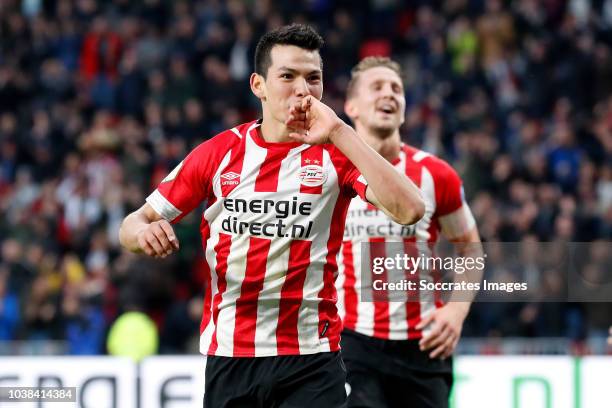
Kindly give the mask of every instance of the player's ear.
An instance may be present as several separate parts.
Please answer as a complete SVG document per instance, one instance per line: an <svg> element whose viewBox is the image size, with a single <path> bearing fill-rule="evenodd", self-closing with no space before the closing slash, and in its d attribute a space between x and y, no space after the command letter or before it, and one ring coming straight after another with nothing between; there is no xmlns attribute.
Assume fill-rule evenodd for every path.
<svg viewBox="0 0 612 408"><path fill-rule="evenodd" d="M260 75L256 73L252 73L250 79L250 86L253 93L257 97L262 100L266 100L265 89L265 79Z"/></svg>
<svg viewBox="0 0 612 408"><path fill-rule="evenodd" d="M353 98L347 98L344 105L344 111L347 116L353 121L357 118L358 114L357 108L355 104L355 102Z"/></svg>

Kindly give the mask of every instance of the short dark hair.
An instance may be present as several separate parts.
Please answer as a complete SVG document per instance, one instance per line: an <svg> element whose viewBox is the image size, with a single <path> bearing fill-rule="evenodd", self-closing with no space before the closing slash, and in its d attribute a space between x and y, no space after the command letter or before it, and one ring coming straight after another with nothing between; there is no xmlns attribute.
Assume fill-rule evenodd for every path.
<svg viewBox="0 0 612 408"><path fill-rule="evenodd" d="M256 46L254 61L255 72L265 78L268 70L272 63L271 58L271 49L276 45L293 45L311 51L319 51L324 42L322 37L310 26L302 24L292 24L278 28L263 35Z"/></svg>
<svg viewBox="0 0 612 408"><path fill-rule="evenodd" d="M403 81L403 77L400 65L395 61L387 57L379 56L370 56L363 59L355 66L351 69L351 77L347 87L346 95L349 99L353 97L358 80L361 73L372 68L381 67L387 68L395 72Z"/></svg>

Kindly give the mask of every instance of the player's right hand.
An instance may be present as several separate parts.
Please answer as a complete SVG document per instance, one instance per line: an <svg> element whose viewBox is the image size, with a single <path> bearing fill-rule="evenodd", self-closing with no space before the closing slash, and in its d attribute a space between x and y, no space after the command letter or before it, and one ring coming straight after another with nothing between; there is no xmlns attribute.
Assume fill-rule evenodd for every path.
<svg viewBox="0 0 612 408"><path fill-rule="evenodd" d="M336 114L332 109L311 95L308 95L291 107L285 124L292 130L289 136L296 141L312 145L330 143L333 135L339 131L343 126L347 126Z"/></svg>
<svg viewBox="0 0 612 408"><path fill-rule="evenodd" d="M137 236L139 246L143 252L150 256L157 258L164 258L179 249L179 242L170 223L166 220L159 220L149 224L138 232Z"/></svg>

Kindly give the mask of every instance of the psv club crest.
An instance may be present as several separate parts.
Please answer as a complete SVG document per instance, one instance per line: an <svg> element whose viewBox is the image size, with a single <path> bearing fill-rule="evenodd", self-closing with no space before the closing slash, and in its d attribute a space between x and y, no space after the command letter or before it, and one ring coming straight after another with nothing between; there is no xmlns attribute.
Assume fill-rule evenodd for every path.
<svg viewBox="0 0 612 408"><path fill-rule="evenodd" d="M302 185L309 187L315 187L323 185L327 178L327 174L324 170L322 166L318 165L306 165L301 167L299 171L298 176Z"/></svg>

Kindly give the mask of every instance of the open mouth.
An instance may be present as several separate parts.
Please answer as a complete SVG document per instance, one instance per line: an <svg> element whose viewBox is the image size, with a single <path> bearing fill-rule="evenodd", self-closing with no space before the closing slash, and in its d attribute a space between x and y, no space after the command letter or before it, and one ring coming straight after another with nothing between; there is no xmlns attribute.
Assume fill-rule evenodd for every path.
<svg viewBox="0 0 612 408"><path fill-rule="evenodd" d="M391 103L382 103L384 104L380 104L377 108L377 111L387 114L392 114L396 112L397 110L397 108Z"/></svg>

